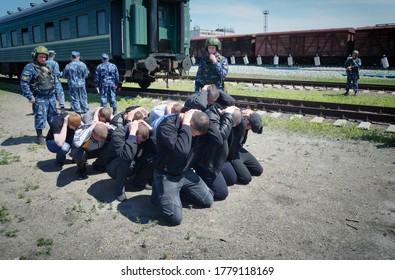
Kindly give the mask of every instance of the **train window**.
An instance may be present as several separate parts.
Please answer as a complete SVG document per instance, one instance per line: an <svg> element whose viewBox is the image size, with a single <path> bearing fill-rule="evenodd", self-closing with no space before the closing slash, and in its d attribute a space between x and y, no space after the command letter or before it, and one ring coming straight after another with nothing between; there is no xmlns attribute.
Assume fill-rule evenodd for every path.
<svg viewBox="0 0 395 280"><path fill-rule="evenodd" d="M78 37L82 37L87 36L89 35L88 22L88 15L77 16L77 31Z"/></svg>
<svg viewBox="0 0 395 280"><path fill-rule="evenodd" d="M3 34L0 34L0 48L4 48L6 46L5 41L5 37L6 39L5 34L1 33Z"/></svg>
<svg viewBox="0 0 395 280"><path fill-rule="evenodd" d="M99 35L106 34L106 26L105 15L105 11L98 11L96 16L97 24L97 34Z"/></svg>
<svg viewBox="0 0 395 280"><path fill-rule="evenodd" d="M11 31L11 40L12 46L18 46L18 42L17 33L16 31Z"/></svg>
<svg viewBox="0 0 395 280"><path fill-rule="evenodd" d="M33 39L34 43L41 43L42 39L41 41L41 31L40 26L33 26Z"/></svg>
<svg viewBox="0 0 395 280"><path fill-rule="evenodd" d="M63 19L65 20L60 20L60 36L62 40L69 39L71 38L70 25L70 20L68 19Z"/></svg>
<svg viewBox="0 0 395 280"><path fill-rule="evenodd" d="M30 44L29 35L29 33L28 28L23 28L22 31L22 43L23 45L27 45Z"/></svg>
<svg viewBox="0 0 395 280"><path fill-rule="evenodd" d="M46 23L45 25L45 29L46 41L49 42L53 41L55 40L54 31L54 23L52 22L50 23Z"/></svg>

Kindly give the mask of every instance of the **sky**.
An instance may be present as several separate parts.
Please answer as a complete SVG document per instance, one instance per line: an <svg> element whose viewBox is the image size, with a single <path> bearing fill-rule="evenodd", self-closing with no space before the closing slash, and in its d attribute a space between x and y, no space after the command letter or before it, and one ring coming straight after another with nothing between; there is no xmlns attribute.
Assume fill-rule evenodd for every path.
<svg viewBox="0 0 395 280"><path fill-rule="evenodd" d="M205 29L213 30L217 28L233 28L236 34L246 34L264 32L264 19L263 10L269 11L267 18L267 31L270 32L317 29L356 27L370 26L378 24L391 23L395 23L395 0L350 0L346 1L342 0L278 0L274 1L254 0L245 0L241 1L231 0L190 0L191 25L191 29L195 26ZM6 15L7 10L17 11L17 7L29 7L31 2L42 3L42 0L2 0L0 7L0 16Z"/></svg>

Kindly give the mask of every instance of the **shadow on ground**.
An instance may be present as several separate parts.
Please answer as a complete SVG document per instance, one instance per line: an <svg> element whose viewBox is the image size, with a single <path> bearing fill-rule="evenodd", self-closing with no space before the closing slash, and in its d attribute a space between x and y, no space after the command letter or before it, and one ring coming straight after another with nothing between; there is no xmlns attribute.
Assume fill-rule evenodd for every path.
<svg viewBox="0 0 395 280"><path fill-rule="evenodd" d="M37 137L38 136L21 136L19 137L10 137L5 140L1 143L1 146L11 146L25 144L29 144L36 143Z"/></svg>
<svg viewBox="0 0 395 280"><path fill-rule="evenodd" d="M131 197L126 201L121 203L117 206L118 211L132 222L142 224L147 224L154 221L158 221L158 225L167 225L161 217L159 212L156 207L152 204L150 195L139 195Z"/></svg>

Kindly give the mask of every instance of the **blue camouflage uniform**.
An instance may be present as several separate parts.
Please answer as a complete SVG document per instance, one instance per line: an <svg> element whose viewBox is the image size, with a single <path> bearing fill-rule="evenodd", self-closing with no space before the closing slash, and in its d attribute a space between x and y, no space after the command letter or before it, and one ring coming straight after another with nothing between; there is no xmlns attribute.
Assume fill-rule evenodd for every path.
<svg viewBox="0 0 395 280"><path fill-rule="evenodd" d="M95 73L94 84L96 88L99 88L100 96L101 96L100 103L100 107L107 107L107 99L109 99L110 105L116 111L116 95L115 91L117 86L119 82L119 74L118 69L116 65L108 61L108 55L104 54L102 55L103 63L97 66Z"/></svg>
<svg viewBox="0 0 395 280"><path fill-rule="evenodd" d="M361 67L361 59L357 57L348 57L345 63L344 64L344 68L346 68L347 69L350 65L351 69L346 71L347 75L346 91L345 94L347 95L349 90L351 87L351 83L353 83L353 89L356 95L358 91L359 68L360 69Z"/></svg>
<svg viewBox="0 0 395 280"><path fill-rule="evenodd" d="M201 59L196 76L195 81L195 92L198 92L204 85L211 84L215 84L218 89L224 90L224 86L223 79L227 76L229 67L228 63L227 58L223 56L218 53L215 54L217 61L212 63L208 56Z"/></svg>
<svg viewBox="0 0 395 280"><path fill-rule="evenodd" d="M86 87L86 83L85 79L88 77L89 73L88 66L87 68L86 64L80 61L79 60L80 54L77 52L72 52L73 61L67 64L63 72L63 77L67 79L69 87L70 103L72 110L80 114L84 114L89 110L88 103Z"/></svg>
<svg viewBox="0 0 395 280"><path fill-rule="evenodd" d="M56 100L55 96L56 92L56 79L50 68L45 65L38 64L36 60L33 61L25 66L21 74L20 83L22 94L25 97L30 101L34 98L36 102L32 103L32 108L34 115L34 125L36 130L43 130L46 126L47 121L50 125L52 122L54 117L58 115L56 107Z"/></svg>
<svg viewBox="0 0 395 280"><path fill-rule="evenodd" d="M52 58L48 58L47 62L46 60L46 65L49 67L51 67L53 73L54 73L56 80L56 99L59 100L59 106L64 109L65 101L64 93L60 80L59 81L60 75L60 71L58 62L57 62Z"/></svg>

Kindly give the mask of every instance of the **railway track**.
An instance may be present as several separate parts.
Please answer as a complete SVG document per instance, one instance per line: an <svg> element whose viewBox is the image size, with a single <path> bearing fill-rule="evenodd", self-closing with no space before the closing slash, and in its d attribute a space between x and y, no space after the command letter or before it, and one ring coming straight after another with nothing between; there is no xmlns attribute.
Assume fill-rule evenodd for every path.
<svg viewBox="0 0 395 280"><path fill-rule="evenodd" d="M395 108L374 106L346 104L297 100L274 98L265 98L259 97L234 95L236 106L271 112L279 112L306 115L310 115L328 118L354 120L368 122L391 124L395 124ZM145 97L155 98L164 100L168 100L166 99L185 101L191 93L190 91L167 90L151 89L143 90L139 88L129 88L125 87L117 95L135 97L139 95ZM6 79L0 78L0 82L18 83L17 79ZM310 84L312 82L304 82Z"/></svg>
<svg viewBox="0 0 395 280"><path fill-rule="evenodd" d="M320 102L285 99L273 98L267 98L235 95L233 96L236 100L236 106L271 112L280 112L307 115L311 115L329 118L357 120L361 121L382 123L395 124L395 108L373 106ZM145 97L185 101L191 92L183 91L158 90L152 89L145 90L130 88L124 88L120 94L124 96L137 96L139 95Z"/></svg>
<svg viewBox="0 0 395 280"><path fill-rule="evenodd" d="M337 83L339 82L322 82L314 81L292 80L283 80L271 79L249 78L231 78L227 77L225 82L230 82L239 84L240 83L254 84L269 85L281 85L296 86L305 87L328 88L345 88L345 82ZM395 92L395 82L394 85L389 85L367 84L359 84L359 90L383 91L390 92ZM182 77L176 76L172 76L168 78L173 80L180 79L195 80L195 76L188 76ZM166 79L166 76L160 76L160 78Z"/></svg>

